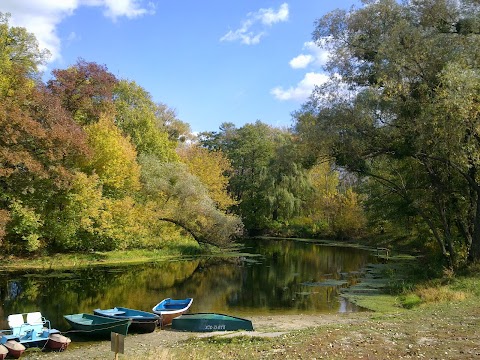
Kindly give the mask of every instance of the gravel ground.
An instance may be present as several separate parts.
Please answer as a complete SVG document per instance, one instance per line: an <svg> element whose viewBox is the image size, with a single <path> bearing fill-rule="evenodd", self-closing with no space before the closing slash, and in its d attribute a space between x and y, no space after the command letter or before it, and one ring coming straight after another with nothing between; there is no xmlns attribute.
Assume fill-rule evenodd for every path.
<svg viewBox="0 0 480 360"><path fill-rule="evenodd" d="M159 328L152 333L142 334L130 334L125 338L124 349L124 354L119 354L119 359L142 359L142 354L149 354L149 358L165 359L170 358L168 349L174 349L182 346L183 342L193 337L200 338L214 336L227 337L231 336L278 337L295 330L300 330L311 327L315 327L328 324L341 324L357 323L365 318L365 313L355 313L350 315L346 314L292 315L256 316L248 318L253 321L255 332L226 332L194 333L171 330L167 327L164 331ZM66 351L60 352L41 352L34 349L28 349L21 358L22 360L51 359L61 360L92 359L114 359L114 354L111 350L111 342L106 340L86 343L72 342Z"/></svg>
<svg viewBox="0 0 480 360"><path fill-rule="evenodd" d="M118 359L140 360L169 359L175 360L228 359L240 360L263 359L376 359L380 360L391 359L467 360L480 359L480 308L476 298L470 301L454 303L447 302L431 306L385 314L369 312L338 314L259 316L251 317L255 328L254 332L191 333L157 329L154 333L128 335L125 340L125 353L119 355ZM73 342L67 350L60 353L27 351L21 359L73 359L115 359L109 341L84 344ZM250 341L244 337L237 340L229 337L242 335L253 336ZM214 336L207 341L192 341L190 340Z"/></svg>

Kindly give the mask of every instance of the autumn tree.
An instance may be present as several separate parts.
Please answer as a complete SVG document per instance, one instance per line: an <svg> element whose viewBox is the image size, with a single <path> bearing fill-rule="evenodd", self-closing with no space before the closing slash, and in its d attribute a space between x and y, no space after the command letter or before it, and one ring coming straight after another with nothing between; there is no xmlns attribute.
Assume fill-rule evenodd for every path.
<svg viewBox="0 0 480 360"><path fill-rule="evenodd" d="M208 190L199 178L189 172L187 165L180 163L163 163L151 155L140 155L140 161L142 173L143 190L147 200L156 203L160 220L175 224L192 236L200 243L208 243L219 246L227 244L236 236L240 235L242 230L241 220L235 215L227 214L216 207L214 202L208 194Z"/></svg>
<svg viewBox="0 0 480 360"><path fill-rule="evenodd" d="M125 80L121 80L115 88L114 102L116 111L115 116L115 124L122 130L125 135L130 137L138 152L156 156L159 160L165 162L178 161L178 157L175 151L177 139L172 139L166 129L165 123L170 122L174 122L175 118L164 105L159 105L154 102L148 92L134 82L129 82Z"/></svg>
<svg viewBox="0 0 480 360"><path fill-rule="evenodd" d="M211 151L196 145L187 145L182 147L178 150L181 160L185 163L192 174L198 177L208 190L209 195L214 201L220 210L225 211L232 207L236 203L228 193L227 189L229 180L227 174L231 174L232 168L230 162L221 151Z"/></svg>
<svg viewBox="0 0 480 360"><path fill-rule="evenodd" d="M71 113L76 122L81 125L86 125L99 120L100 116L104 113L111 113L114 111L113 102L113 94L115 86L118 81L114 75L108 71L107 67L93 62L88 62L80 58L75 65L65 69L56 69L52 71L54 77L46 83L49 89L55 96L60 98L63 106L67 111Z"/></svg>
<svg viewBox="0 0 480 360"><path fill-rule="evenodd" d="M98 175L103 186L104 191L108 196L117 197L132 193L140 188L140 168L137 162L137 153L134 147L131 143L128 138L124 137L121 132L109 117L103 115L98 122L86 126L85 130L88 136L88 142L94 154L85 166L85 169Z"/></svg>

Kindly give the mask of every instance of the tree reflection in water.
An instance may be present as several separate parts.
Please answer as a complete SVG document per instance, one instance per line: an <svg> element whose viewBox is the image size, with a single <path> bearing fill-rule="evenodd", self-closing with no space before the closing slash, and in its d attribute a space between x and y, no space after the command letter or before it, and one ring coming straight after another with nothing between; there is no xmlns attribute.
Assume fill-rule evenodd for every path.
<svg viewBox="0 0 480 360"><path fill-rule="evenodd" d="M332 280L351 280L366 263L374 261L369 251L350 248L326 246L313 243L288 240L262 240L246 240L244 252L236 257L217 257L109 268L95 268L59 273L37 273L33 274L3 273L0 277L0 294L2 302L0 309L0 324L5 328L7 314L34 311L41 311L55 327L64 330L68 327L62 315L83 312L91 313L94 308L108 308L119 306L148 311L163 298L177 298L194 297L191 312L218 312L245 316L257 314L278 313L307 313L356 311L351 305L339 299L339 290L343 285Z"/></svg>

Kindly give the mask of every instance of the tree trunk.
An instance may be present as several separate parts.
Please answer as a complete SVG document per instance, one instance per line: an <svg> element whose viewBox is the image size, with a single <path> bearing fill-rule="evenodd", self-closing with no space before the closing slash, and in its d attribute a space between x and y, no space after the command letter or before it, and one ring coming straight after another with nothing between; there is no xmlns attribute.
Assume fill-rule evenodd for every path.
<svg viewBox="0 0 480 360"><path fill-rule="evenodd" d="M468 258L469 262L476 262L480 260L480 189L478 186L477 188L476 211L474 221L473 220L474 228L471 246L469 251Z"/></svg>

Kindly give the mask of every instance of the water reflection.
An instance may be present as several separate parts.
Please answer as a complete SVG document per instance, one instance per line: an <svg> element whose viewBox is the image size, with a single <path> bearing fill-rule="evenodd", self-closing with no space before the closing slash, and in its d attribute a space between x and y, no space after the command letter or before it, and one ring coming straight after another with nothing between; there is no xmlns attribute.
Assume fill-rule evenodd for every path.
<svg viewBox="0 0 480 360"><path fill-rule="evenodd" d="M352 311L351 305L338 298L339 290L343 285L330 285L340 283L331 281L345 279L350 282L355 280L355 274L368 262L373 260L367 251L355 249L323 246L316 244L284 240L247 240L244 251L261 256L253 257L241 255L237 257L200 259L100 269L96 268L62 273L0 274L0 323L4 329L7 325L5 319L9 314L40 310L52 323L55 327L65 331L68 327L62 315L80 312L91 312L95 308L106 308L121 306L149 311L157 303L165 297L179 298L194 297L191 312L220 312L242 316L271 313L303 313Z"/></svg>

